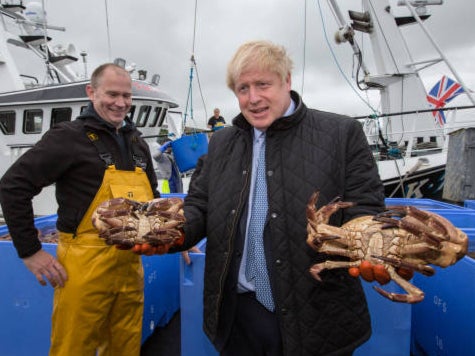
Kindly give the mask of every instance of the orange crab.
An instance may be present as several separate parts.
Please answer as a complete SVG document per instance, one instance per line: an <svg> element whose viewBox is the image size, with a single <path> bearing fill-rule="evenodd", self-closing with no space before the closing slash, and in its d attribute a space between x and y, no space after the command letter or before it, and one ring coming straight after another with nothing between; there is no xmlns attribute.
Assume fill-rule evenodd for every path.
<svg viewBox="0 0 475 356"><path fill-rule="evenodd" d="M375 290L385 297L396 302L415 303L422 301L424 297L424 292L408 281L414 271L430 276L436 272L429 264L445 267L452 265L466 255L468 247L467 235L451 224L448 220L437 214L421 210L411 206L401 206L388 208L385 212L372 216L362 216L351 220L340 227L328 225L329 217L338 210L354 206L355 203L342 201L337 199L317 210L315 205L318 199L319 193L315 192L310 199L307 208L307 244L317 251L331 255L347 257L349 261L335 261L329 260L312 266L309 270L315 279L321 281L320 273L324 270L338 268L348 268L350 273L355 276L361 275L364 280L371 281L376 280L382 285L392 280L404 289L407 294L390 293L376 286Z"/></svg>

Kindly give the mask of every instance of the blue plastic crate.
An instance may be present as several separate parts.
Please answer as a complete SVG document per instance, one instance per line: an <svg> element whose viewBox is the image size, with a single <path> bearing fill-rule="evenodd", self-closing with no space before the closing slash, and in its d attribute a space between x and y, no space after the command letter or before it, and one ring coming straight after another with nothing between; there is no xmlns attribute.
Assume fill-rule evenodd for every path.
<svg viewBox="0 0 475 356"><path fill-rule="evenodd" d="M180 288L179 283L180 273L179 254L170 254L168 255L143 256L142 259L144 270L144 309L143 320L142 343L153 333L155 327L161 327L166 326L180 307Z"/></svg>
<svg viewBox="0 0 475 356"><path fill-rule="evenodd" d="M3 328L0 334L0 355L7 356L48 355L50 340L52 303L54 288L41 286L32 273L28 271L18 256L16 250L10 241L0 241L0 268L3 272L0 276L0 304ZM43 244L43 249L52 255L56 256L56 244Z"/></svg>
<svg viewBox="0 0 475 356"><path fill-rule="evenodd" d="M363 282L363 285L367 298L372 320L373 335L370 340L355 351L354 356L394 356L409 355L410 351L411 329L411 305L392 302L384 298L372 289L372 284ZM204 356L218 356L217 352L202 330L203 316L202 296L203 292L203 279L205 260L205 253L190 253L192 265L186 265L182 258L180 264L181 330L181 349L182 355ZM391 283L383 287L389 291L401 292L400 288L393 283ZM205 239L198 245L201 251L205 251Z"/></svg>
<svg viewBox="0 0 475 356"><path fill-rule="evenodd" d="M353 356L395 356L410 355L411 339L411 324L412 304L397 303L390 301L382 296L371 287L376 285L390 292L405 293L402 289L393 282L381 287L378 283L368 283L362 280L363 289L364 289L371 317L372 335L369 341L362 345L354 352Z"/></svg>
<svg viewBox="0 0 475 356"><path fill-rule="evenodd" d="M414 278L416 283L425 293L424 301L413 306L412 327L413 331L412 340L412 351L415 356L440 356L475 355L475 339L473 335L473 321L475 317L475 287L475 260L469 257L465 257L454 265L444 269L436 267L436 274L430 278L418 275Z"/></svg>
<svg viewBox="0 0 475 356"><path fill-rule="evenodd" d="M52 215L49 215L36 218L35 219L35 226L39 229L40 229L43 234L46 234L52 231L56 230L57 213ZM0 228L0 237L8 234L9 232L7 225L1 225Z"/></svg>
<svg viewBox="0 0 475 356"><path fill-rule="evenodd" d="M180 294L181 338L181 355L206 356L215 356L219 355L203 331L203 303L202 299L204 282L203 279L204 273L206 240L202 240L197 246L203 253L190 253L191 265L186 265L182 257L180 260Z"/></svg>
<svg viewBox="0 0 475 356"><path fill-rule="evenodd" d="M0 314L5 327L0 335L0 356L10 356L47 355L50 343L51 321L53 290L50 286L42 287L18 257L11 241L0 241L0 270L9 272L0 274ZM180 306L179 265L179 253L160 256L142 256L144 271L144 306L142 343L152 334L155 327L167 325ZM43 249L52 255L56 255L56 244L43 243Z"/></svg>
<svg viewBox="0 0 475 356"><path fill-rule="evenodd" d="M464 207L471 209L475 209L475 200L465 200L464 203Z"/></svg>
<svg viewBox="0 0 475 356"><path fill-rule="evenodd" d="M385 201L386 206L396 205L399 206L404 205L408 205L413 206L419 209L425 210L430 209L464 209L464 207L457 205L435 200L423 198L386 198Z"/></svg>
<svg viewBox="0 0 475 356"><path fill-rule="evenodd" d="M189 135L184 135L177 139L171 142L172 149L175 159L175 160L180 172L185 172L192 169L196 166L198 159L203 155L207 153L208 149L208 136L204 133L196 133Z"/></svg>
<svg viewBox="0 0 475 356"><path fill-rule="evenodd" d="M416 356L432 356L475 355L475 343L471 321L475 316L475 306L472 302L475 297L475 262L471 257L467 256L454 265L444 268L436 267L436 272L434 276L428 278L417 273L414 278L414 283L425 292L425 300L413 306L411 352ZM475 223L472 210L458 216L444 211L442 215L448 214L447 218L468 235L469 241L469 252L475 252Z"/></svg>

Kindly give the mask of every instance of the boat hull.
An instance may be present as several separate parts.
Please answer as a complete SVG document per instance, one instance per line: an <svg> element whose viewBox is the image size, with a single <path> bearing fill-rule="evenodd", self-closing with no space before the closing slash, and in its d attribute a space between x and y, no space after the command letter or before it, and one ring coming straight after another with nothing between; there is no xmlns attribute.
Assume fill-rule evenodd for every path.
<svg viewBox="0 0 475 356"><path fill-rule="evenodd" d="M445 172L445 165L441 165L422 170L421 170L403 177L396 177L383 180L385 191L385 196L389 198L425 198L437 200L442 200Z"/></svg>

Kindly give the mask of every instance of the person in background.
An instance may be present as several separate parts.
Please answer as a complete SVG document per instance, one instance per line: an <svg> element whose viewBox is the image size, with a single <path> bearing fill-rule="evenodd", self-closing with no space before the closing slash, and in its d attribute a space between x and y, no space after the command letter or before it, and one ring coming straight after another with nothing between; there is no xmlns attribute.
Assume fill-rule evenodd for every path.
<svg viewBox="0 0 475 356"><path fill-rule="evenodd" d="M213 116L209 118L208 123L208 128L212 130L213 131L223 128L226 123L224 118L221 116L220 115L220 109L215 107Z"/></svg>
<svg viewBox="0 0 475 356"><path fill-rule="evenodd" d="M107 63L96 68L86 89L91 104L75 121L61 123L49 130L39 142L16 161L0 180L0 203L15 247L19 256L41 285L46 285L48 281L55 288L54 293L50 355L139 355L142 335L143 297L144 284L141 257L129 251L123 251L105 244L91 224L91 216L98 204L111 198L124 197L144 202L159 196L151 155L148 146L137 129L127 116L132 102L132 82L128 72L115 64ZM55 183L58 206L57 228L59 235L56 258L43 250L34 225L32 199L45 187Z"/></svg>
<svg viewBox="0 0 475 356"><path fill-rule="evenodd" d="M360 279L352 278L344 268L322 272L323 282L317 282L308 272L312 265L330 257L316 252L306 244L307 232L306 206L313 192L320 190L319 207L338 197L358 204L333 215L330 223L338 226L358 216L375 214L384 210L384 192L377 168L360 123L342 115L307 108L299 94L291 89L292 62L283 47L267 41L254 41L243 44L228 64L227 83L237 98L241 113L234 118L231 126L214 133L210 141L207 155L201 158L192 176L184 207L186 220L184 249L191 247L207 236L204 281L204 331L221 355L301 355L349 355L371 336L370 317Z"/></svg>
<svg viewBox="0 0 475 356"><path fill-rule="evenodd" d="M183 184L179 170L173 157L172 150L171 141L167 141L161 145L155 143L152 149L152 156L156 162L157 166L157 178L159 181L159 190L161 194L176 193L183 193Z"/></svg>

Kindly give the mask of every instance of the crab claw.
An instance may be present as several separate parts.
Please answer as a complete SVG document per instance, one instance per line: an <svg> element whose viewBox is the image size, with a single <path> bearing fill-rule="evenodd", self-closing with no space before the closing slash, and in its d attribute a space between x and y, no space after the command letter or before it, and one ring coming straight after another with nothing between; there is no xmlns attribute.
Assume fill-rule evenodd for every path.
<svg viewBox="0 0 475 356"><path fill-rule="evenodd" d="M321 272L325 269L323 265L321 264L314 264L310 269L310 273L314 279L315 279L321 282L322 280L320 276L320 272Z"/></svg>
<svg viewBox="0 0 475 356"><path fill-rule="evenodd" d="M402 294L390 292L388 292L377 286L373 286L373 289L383 296L392 301L412 304L420 302L424 299L424 294L423 292L419 290L420 293L414 294Z"/></svg>

